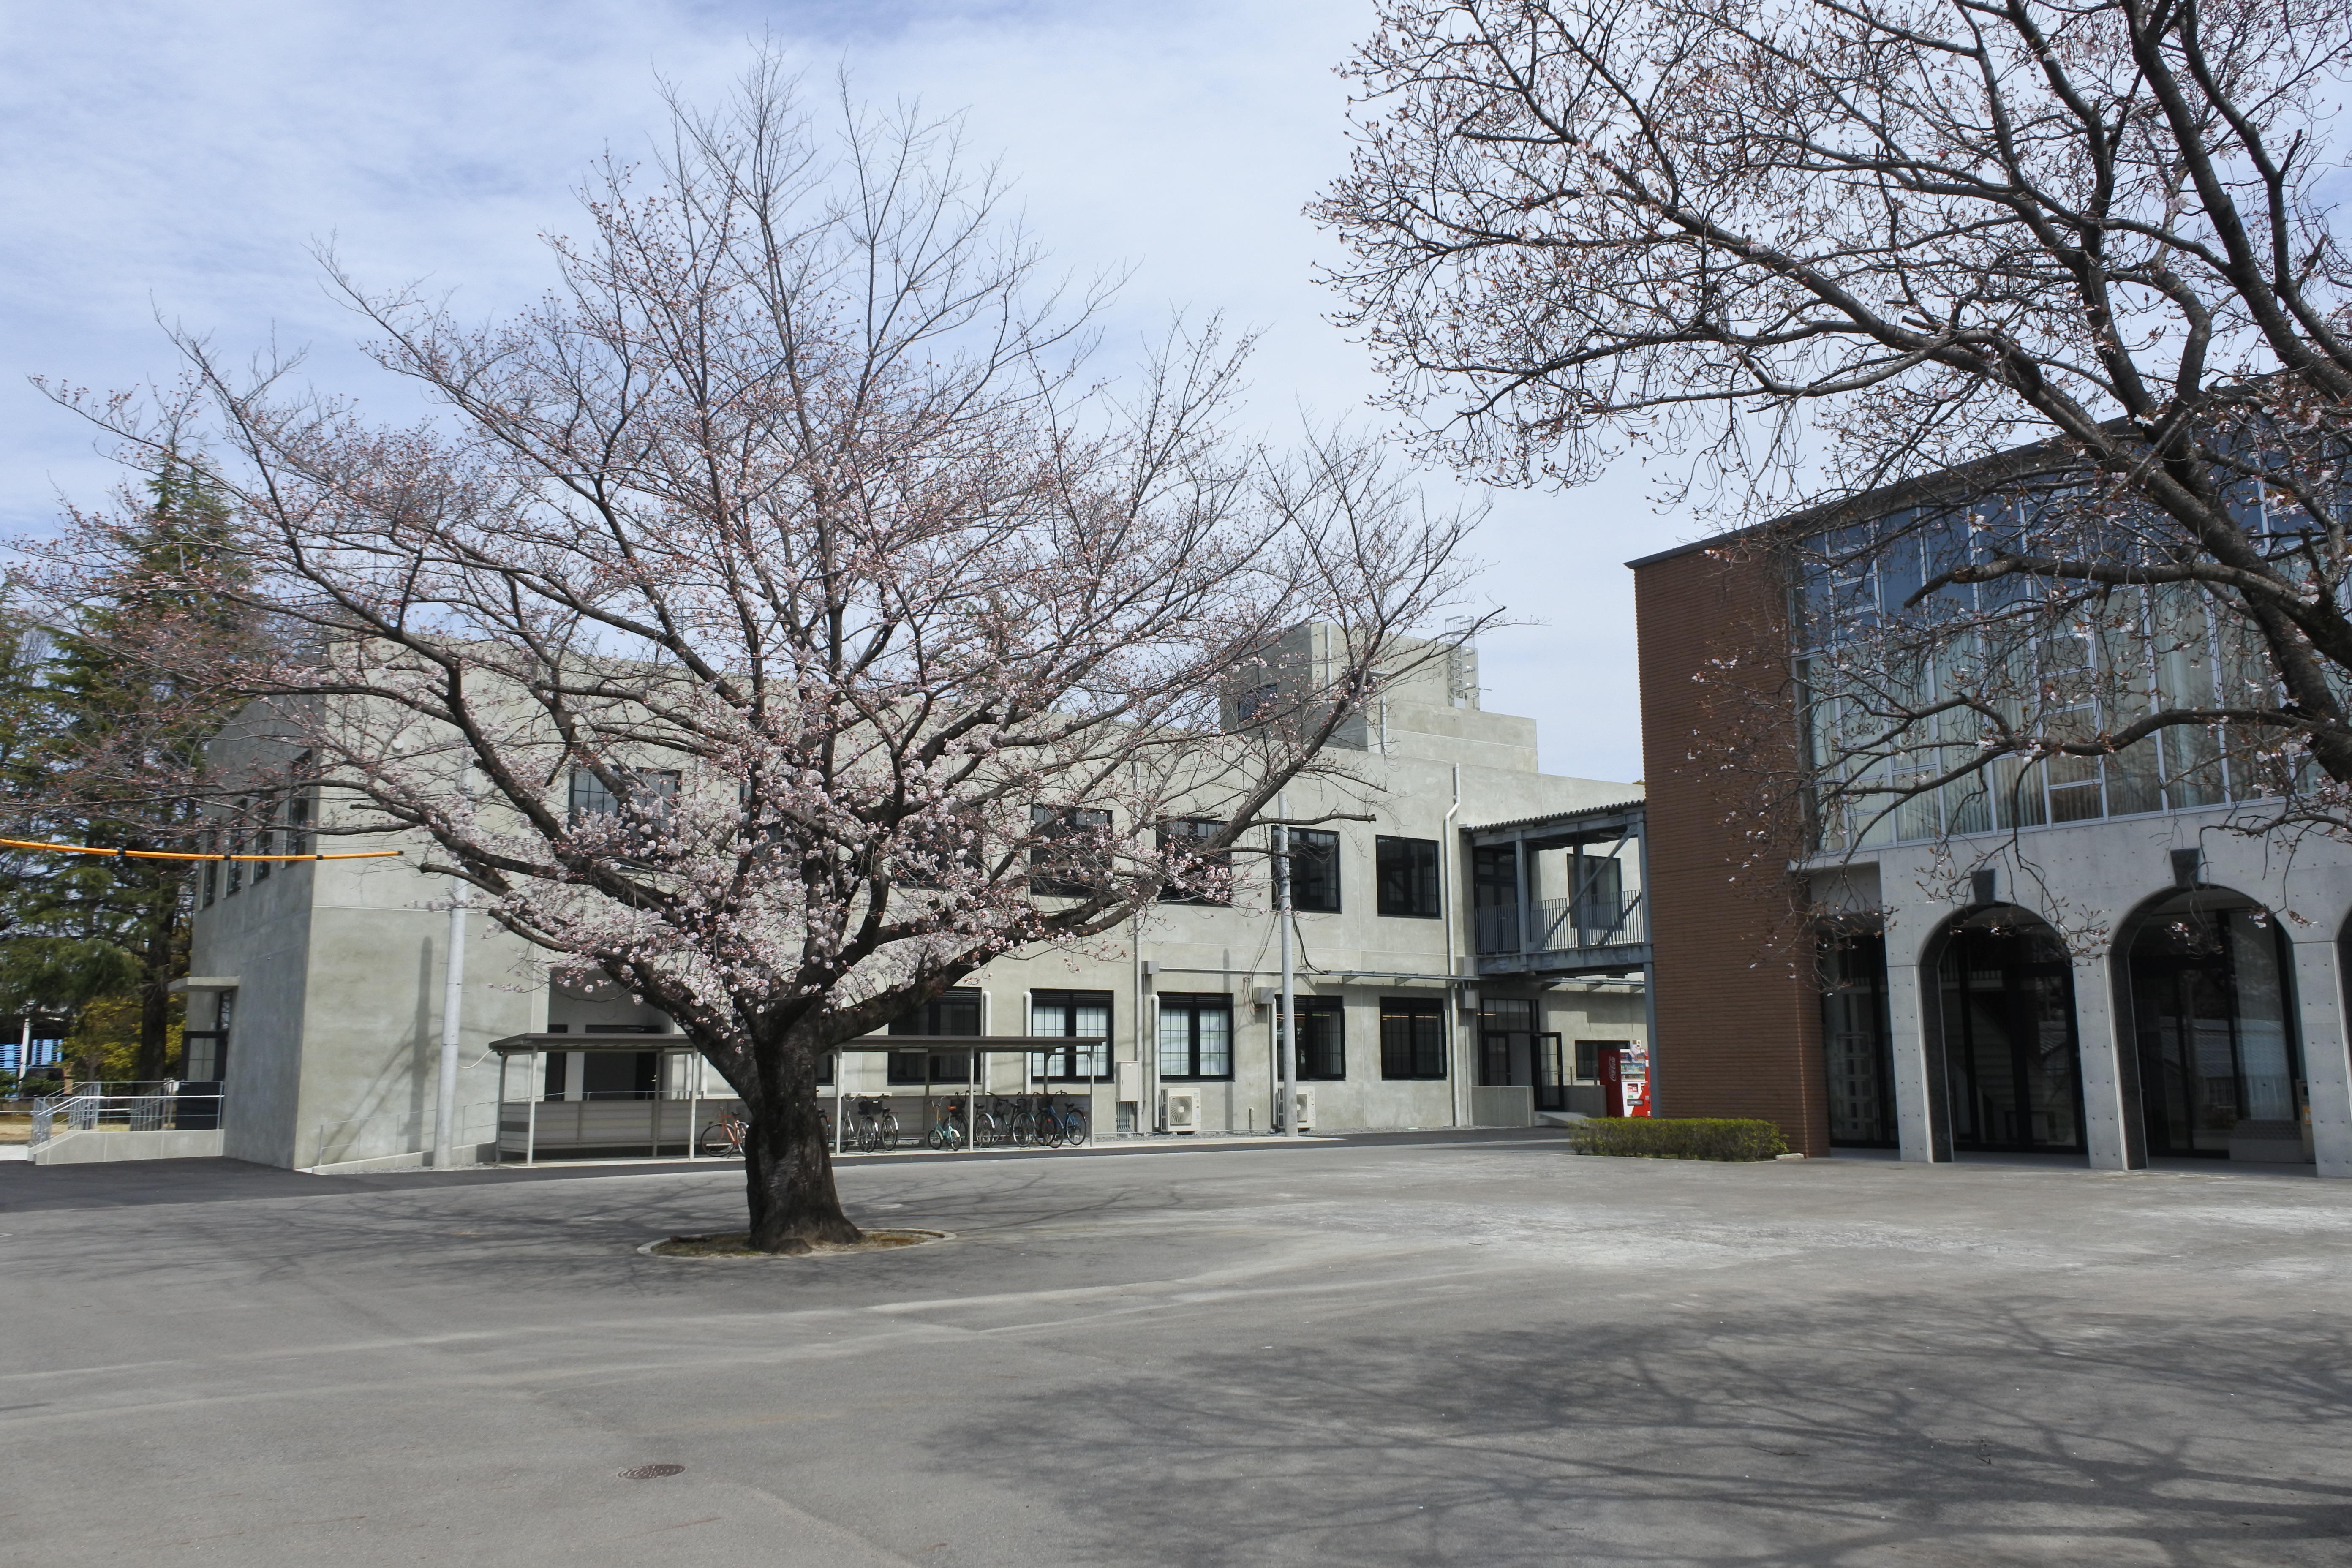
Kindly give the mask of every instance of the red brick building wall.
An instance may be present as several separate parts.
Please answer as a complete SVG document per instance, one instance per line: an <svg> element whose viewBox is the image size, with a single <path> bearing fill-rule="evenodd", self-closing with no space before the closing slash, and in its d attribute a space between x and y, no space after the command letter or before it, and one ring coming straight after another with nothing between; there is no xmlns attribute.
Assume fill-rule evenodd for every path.
<svg viewBox="0 0 2352 1568"><path fill-rule="evenodd" d="M1694 549L1634 563L1646 794L1647 883L1654 967L1654 1114L1675 1117L1753 1117L1777 1121L1792 1149L1815 1156L1829 1151L1819 998L1786 865L1797 845L1790 826L1769 816L1768 802L1795 755L1796 721L1787 688L1786 598L1776 565L1759 552ZM1758 826L1769 829L1762 852L1748 835ZM1738 660L1735 674L1716 668L1725 658Z"/></svg>

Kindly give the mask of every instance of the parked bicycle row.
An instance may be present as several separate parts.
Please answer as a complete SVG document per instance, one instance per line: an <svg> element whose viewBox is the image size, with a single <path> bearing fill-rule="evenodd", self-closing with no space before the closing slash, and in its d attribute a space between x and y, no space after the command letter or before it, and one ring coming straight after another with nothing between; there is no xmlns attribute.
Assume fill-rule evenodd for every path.
<svg viewBox="0 0 2352 1568"><path fill-rule="evenodd" d="M931 1149L950 1152L968 1147L1058 1147L1085 1145L1090 1137L1087 1110L1076 1100L1061 1095L989 1096L974 1103L960 1098L931 1101L933 1118L925 1139ZM850 1103L850 1121L841 1131L841 1143L866 1152L889 1152L899 1147L903 1131L897 1112L885 1097L856 1096ZM741 1156L749 1125L741 1116L726 1112L701 1130L697 1151L707 1158Z"/></svg>

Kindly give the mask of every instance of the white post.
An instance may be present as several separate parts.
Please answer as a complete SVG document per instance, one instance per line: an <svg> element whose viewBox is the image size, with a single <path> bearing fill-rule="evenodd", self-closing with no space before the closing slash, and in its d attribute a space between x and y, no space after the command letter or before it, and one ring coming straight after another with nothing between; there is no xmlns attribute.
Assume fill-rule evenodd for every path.
<svg viewBox="0 0 2352 1568"><path fill-rule="evenodd" d="M2304 1111L2311 1129L2316 1173L2322 1177L2352 1178L2352 1055L2347 1055L2338 947L2332 939L2293 942L2295 994L2300 1016L2304 1070L2308 1098Z"/></svg>
<svg viewBox="0 0 2352 1568"><path fill-rule="evenodd" d="M1292 883L1286 798L1278 794L1276 806L1278 819L1275 830L1275 868L1277 920L1280 927L1280 998L1276 1052L1278 1058L1277 1092L1279 1124L1283 1137L1297 1137L1295 1109L1296 1030L1295 984L1292 921Z"/></svg>
<svg viewBox="0 0 2352 1568"><path fill-rule="evenodd" d="M23 1098L23 1085L26 1074L30 1065L31 1016L28 1003L22 1017L22 1029L16 1065L19 1098Z"/></svg>
<svg viewBox="0 0 2352 1568"><path fill-rule="evenodd" d="M452 876L436 1101L436 1117L433 1163L435 1169L447 1169L455 1163L457 1077L464 973L464 950L467 884ZM471 764L460 769L460 796L471 796Z"/></svg>

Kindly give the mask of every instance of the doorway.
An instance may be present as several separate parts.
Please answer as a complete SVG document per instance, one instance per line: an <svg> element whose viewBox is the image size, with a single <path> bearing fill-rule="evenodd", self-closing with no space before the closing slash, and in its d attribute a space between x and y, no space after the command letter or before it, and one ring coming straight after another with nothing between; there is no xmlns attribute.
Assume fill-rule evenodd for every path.
<svg viewBox="0 0 2352 1568"><path fill-rule="evenodd" d="M1570 1109L1568 1095L1569 1085L1562 1037L1559 1033L1544 1033L1534 1036L1536 1065L1535 1108L1539 1111L1565 1112Z"/></svg>
<svg viewBox="0 0 2352 1568"><path fill-rule="evenodd" d="M1886 984L1885 939L1882 931L1836 931L1825 933L1822 943L1820 984L1829 1141L1833 1147L1895 1148L1899 1143L1893 1068L1892 1032Z"/></svg>
<svg viewBox="0 0 2352 1568"><path fill-rule="evenodd" d="M2173 897L2148 913L2129 944L2130 987L2147 1147L2151 1154L2227 1159L2233 1137L2290 1142L2300 1140L2304 1091L2289 991L2287 950L2280 921L2249 900L2215 889L2197 889Z"/></svg>
<svg viewBox="0 0 2352 1568"><path fill-rule="evenodd" d="M2081 1091L2070 956L2049 926L2020 910L2005 907L1970 916L1949 932L1938 965L1941 1034L1953 1147L1972 1151L2083 1152Z"/></svg>
<svg viewBox="0 0 2352 1568"><path fill-rule="evenodd" d="M1535 1083L1532 1042L1536 1014L1533 999L1492 996L1486 998L1481 1010L1479 1082L1484 1087L1527 1087Z"/></svg>

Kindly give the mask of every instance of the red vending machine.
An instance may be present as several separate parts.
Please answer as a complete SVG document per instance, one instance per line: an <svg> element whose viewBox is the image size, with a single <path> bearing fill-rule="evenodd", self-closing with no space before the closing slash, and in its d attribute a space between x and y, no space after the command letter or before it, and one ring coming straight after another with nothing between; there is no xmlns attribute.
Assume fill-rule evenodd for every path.
<svg viewBox="0 0 2352 1568"><path fill-rule="evenodd" d="M1610 1117L1648 1117L1649 1111L1646 1050L1631 1046L1605 1045L1598 1050L1598 1077L1603 1094L1605 1114Z"/></svg>

